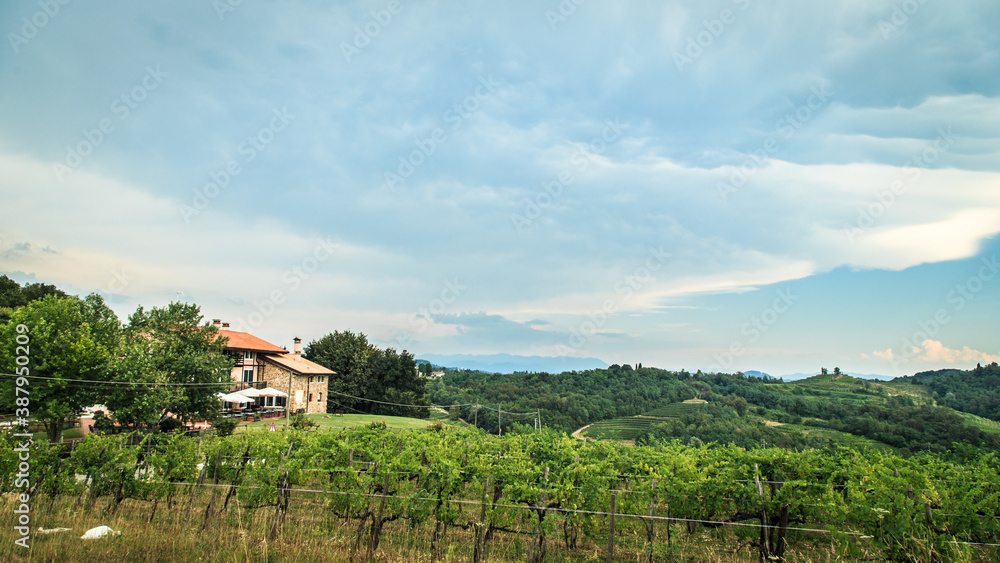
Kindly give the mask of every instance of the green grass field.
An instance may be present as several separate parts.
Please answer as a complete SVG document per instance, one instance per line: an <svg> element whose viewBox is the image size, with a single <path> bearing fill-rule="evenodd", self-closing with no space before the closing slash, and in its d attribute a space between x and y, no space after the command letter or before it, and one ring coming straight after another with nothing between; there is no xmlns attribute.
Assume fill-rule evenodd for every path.
<svg viewBox="0 0 1000 563"><path fill-rule="evenodd" d="M389 428L402 429L424 429L434 422L434 420L380 415L354 414L337 415L333 414L311 414L306 417L311 421L315 423L321 428L343 428L368 425L374 422L383 421ZM273 422L277 430L285 425L285 418L278 418L240 424L237 430L244 428L268 428Z"/></svg>

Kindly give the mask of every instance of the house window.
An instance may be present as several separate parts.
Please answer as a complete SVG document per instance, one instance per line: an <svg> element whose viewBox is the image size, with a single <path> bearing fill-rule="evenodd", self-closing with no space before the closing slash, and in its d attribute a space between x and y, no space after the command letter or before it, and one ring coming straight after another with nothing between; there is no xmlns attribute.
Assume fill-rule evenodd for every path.
<svg viewBox="0 0 1000 563"><path fill-rule="evenodd" d="M313 383L313 378L311 375L308 379L309 384L310 383Z"/></svg>
<svg viewBox="0 0 1000 563"><path fill-rule="evenodd" d="M243 382L252 382L254 378L254 370L251 368L245 368L243 371Z"/></svg>
<svg viewBox="0 0 1000 563"><path fill-rule="evenodd" d="M312 401L312 397L313 395L311 392L309 395L309 399L307 399L311 402Z"/></svg>
<svg viewBox="0 0 1000 563"><path fill-rule="evenodd" d="M318 376L318 382L321 383L324 381L324 376L320 375L322 376Z"/></svg>
<svg viewBox="0 0 1000 563"><path fill-rule="evenodd" d="M317 402L322 402L322 393L321 391L318 395Z"/></svg>
<svg viewBox="0 0 1000 563"><path fill-rule="evenodd" d="M243 356L245 361L246 360L253 360L254 358L254 352L252 351L244 351Z"/></svg>

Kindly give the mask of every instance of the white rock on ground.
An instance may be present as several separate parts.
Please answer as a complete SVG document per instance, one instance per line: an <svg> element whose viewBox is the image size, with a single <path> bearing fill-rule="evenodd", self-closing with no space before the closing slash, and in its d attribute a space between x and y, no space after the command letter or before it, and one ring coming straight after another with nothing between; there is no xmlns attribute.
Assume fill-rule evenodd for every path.
<svg viewBox="0 0 1000 563"><path fill-rule="evenodd" d="M59 527L50 529L46 529L42 527L37 527L37 533L42 534L47 534L58 533L62 532L71 531L70 528Z"/></svg>
<svg viewBox="0 0 1000 563"><path fill-rule="evenodd" d="M120 535L121 531L115 531L107 526L100 526L88 530L80 539L97 539L109 535Z"/></svg>

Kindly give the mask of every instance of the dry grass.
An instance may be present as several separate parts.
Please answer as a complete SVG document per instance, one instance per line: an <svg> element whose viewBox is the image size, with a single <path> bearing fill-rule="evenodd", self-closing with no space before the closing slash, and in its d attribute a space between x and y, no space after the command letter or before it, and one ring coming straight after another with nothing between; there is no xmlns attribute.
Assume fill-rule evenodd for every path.
<svg viewBox="0 0 1000 563"><path fill-rule="evenodd" d="M50 511L45 504L32 510L32 528L69 527L71 532L48 535L32 533L30 551L16 546L11 525L0 528L0 561L51 562L128 562L171 563L179 561L246 562L261 563L350 561L358 523L332 518L319 498L292 495L289 513L280 535L271 542L268 538L274 508L246 511L231 502L228 513L216 515L202 532L208 495L198 495L189 523L185 521L186 498L170 508L161 505L152 523L147 524L151 504L127 499L114 516L105 513L106 499L101 499L89 510L75 504L76 498L58 499ZM689 561L727 563L758 561L753 547L736 548L743 541L731 530L701 531L691 536L674 525L672 545L666 546L666 528L660 524L654 550L655 561ZM386 525L380 546L371 560L383 562L424 563L431 561L432 522L415 528L402 518ZM606 521L595 520L588 534L581 533L577 549L566 549L560 533L552 532L547 540L547 562L605 562L607 534ZM639 523L618 522L615 561L645 561L645 534ZM524 561L532 535L497 533L488 546L487 561ZM440 547L437 562L472 561L473 531L450 527ZM798 542L787 556L789 562L828 562L837 560L826 538L818 538L818 543ZM122 532L121 536L86 541L79 539L87 529L105 524ZM4 513L10 514L13 508L10 497L3 500ZM364 551L355 554L355 561L364 560ZM221 503L221 496L216 498L217 508Z"/></svg>

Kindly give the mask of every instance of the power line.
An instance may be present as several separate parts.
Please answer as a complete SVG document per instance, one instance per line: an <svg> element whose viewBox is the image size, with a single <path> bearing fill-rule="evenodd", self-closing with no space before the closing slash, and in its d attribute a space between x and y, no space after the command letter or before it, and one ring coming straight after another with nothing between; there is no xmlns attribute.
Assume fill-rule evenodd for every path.
<svg viewBox="0 0 1000 563"><path fill-rule="evenodd" d="M382 401L354 396L330 390L328 389L328 393L346 397L357 400L379 404L394 406L410 407L415 408L441 408L446 409L455 406L473 406L475 403L470 403L444 406L444 405L429 404L427 405L413 405Z"/></svg>
<svg viewBox="0 0 1000 563"><path fill-rule="evenodd" d="M49 377L29 375L20 375L5 373L0 373L3 376L31 379L91 385L121 385L144 386L166 386L191 387L224 386L240 382L212 382L208 383L190 382L179 383L167 382L141 382L98 380L76 379Z"/></svg>

